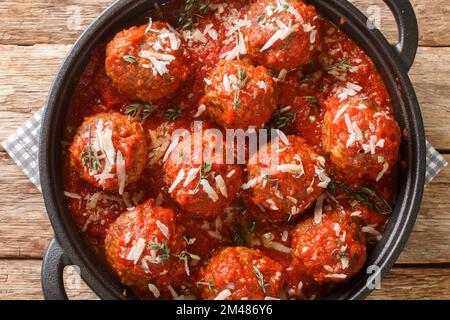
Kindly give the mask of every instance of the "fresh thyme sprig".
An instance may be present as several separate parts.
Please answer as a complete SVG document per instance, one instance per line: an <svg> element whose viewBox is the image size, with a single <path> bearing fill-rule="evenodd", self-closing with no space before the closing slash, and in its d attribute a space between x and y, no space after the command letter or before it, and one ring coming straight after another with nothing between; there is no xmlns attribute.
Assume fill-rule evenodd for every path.
<svg viewBox="0 0 450 320"><path fill-rule="evenodd" d="M192 259L193 260L200 260L201 258L197 255L190 253L186 250L184 250L178 254L172 254L172 255L180 260L184 261L188 257Z"/></svg>
<svg viewBox="0 0 450 320"><path fill-rule="evenodd" d="M124 55L123 58L126 62L133 64L137 64L138 62L137 58L135 56L131 55Z"/></svg>
<svg viewBox="0 0 450 320"><path fill-rule="evenodd" d="M85 167L87 166L90 171L93 172L100 170L100 161L97 155L92 146L91 130L91 126L89 126L88 129L88 135L89 135L87 144L83 149L81 154L81 158L82 166Z"/></svg>
<svg viewBox="0 0 450 320"><path fill-rule="evenodd" d="M240 98L240 93L242 89L246 86L248 78L248 74L247 69L240 69L239 67L237 77L237 82L232 81L232 83L237 89L234 96L233 103L234 108L240 108L242 107L239 100Z"/></svg>
<svg viewBox="0 0 450 320"><path fill-rule="evenodd" d="M144 104L134 103L136 104L131 104L126 107L125 114L133 118L137 119L141 119L142 122L146 122L145 121L151 114L156 108L156 107L153 103L149 102L149 103Z"/></svg>
<svg viewBox="0 0 450 320"><path fill-rule="evenodd" d="M309 105L313 106L313 107L316 113L317 111L318 113L318 106L319 108L318 102L318 98L315 96L304 96L304 98L308 103Z"/></svg>
<svg viewBox="0 0 450 320"><path fill-rule="evenodd" d="M355 190L347 184L343 182L337 183L333 177L332 177L328 188L331 194L335 196L337 187L346 193L355 200L367 206L371 210L375 211L381 214L386 215L392 213L393 209L385 199L380 196L372 189L364 187L359 190Z"/></svg>
<svg viewBox="0 0 450 320"><path fill-rule="evenodd" d="M344 70L344 71L349 69L353 67L353 66L350 62L346 60L343 60L333 65L325 67L325 71L329 72L330 71L336 69Z"/></svg>
<svg viewBox="0 0 450 320"><path fill-rule="evenodd" d="M208 281L210 282L200 281L196 282L196 286L203 285L207 285L211 291L215 292L217 291L214 284L214 282L211 278L211 280Z"/></svg>
<svg viewBox="0 0 450 320"><path fill-rule="evenodd" d="M280 129L285 127L290 123L296 120L296 114L292 112L282 112L278 110L273 113L270 120L268 122L265 128L269 128Z"/></svg>
<svg viewBox="0 0 450 320"><path fill-rule="evenodd" d="M172 121L174 121L179 118L181 114L181 110L179 109L171 108L165 111L165 117Z"/></svg>
<svg viewBox="0 0 450 320"><path fill-rule="evenodd" d="M170 256L170 247L168 247L167 243L165 240L161 243L163 244L157 243L153 243L149 244L148 249L149 250L154 250L158 251L158 255L153 259L149 262L156 264L161 264L168 260Z"/></svg>
<svg viewBox="0 0 450 320"><path fill-rule="evenodd" d="M263 290L263 292L265 292L265 288L270 285L269 284L268 282L264 280L264 277L260 270L255 266L253 266L253 270L258 279L258 282L260 286Z"/></svg>
<svg viewBox="0 0 450 320"><path fill-rule="evenodd" d="M202 18L208 12L210 8L209 9L210 0L205 0L201 1L195 0L187 0L183 9L179 16L178 21L179 26L184 30L191 28L193 24L194 17L198 17Z"/></svg>
<svg viewBox="0 0 450 320"><path fill-rule="evenodd" d="M200 176L200 180L202 180L206 179L210 176L212 172L211 173L212 166L211 162L205 162L203 165L203 167L201 167L199 172Z"/></svg>

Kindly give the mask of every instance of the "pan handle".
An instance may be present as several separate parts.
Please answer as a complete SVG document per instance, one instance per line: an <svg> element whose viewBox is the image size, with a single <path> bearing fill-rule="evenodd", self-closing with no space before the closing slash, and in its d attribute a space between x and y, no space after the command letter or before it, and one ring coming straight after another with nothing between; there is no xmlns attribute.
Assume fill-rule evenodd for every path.
<svg viewBox="0 0 450 320"><path fill-rule="evenodd" d="M398 26L399 34L399 43L393 47L398 55L404 68L409 71L414 62L418 48L419 36L418 24L416 15L414 9L409 0L383 0L390 9L395 17Z"/></svg>
<svg viewBox="0 0 450 320"><path fill-rule="evenodd" d="M41 274L41 280L43 295L46 300L68 300L68 298L64 287L63 274L64 268L71 263L55 237L51 242L44 257Z"/></svg>

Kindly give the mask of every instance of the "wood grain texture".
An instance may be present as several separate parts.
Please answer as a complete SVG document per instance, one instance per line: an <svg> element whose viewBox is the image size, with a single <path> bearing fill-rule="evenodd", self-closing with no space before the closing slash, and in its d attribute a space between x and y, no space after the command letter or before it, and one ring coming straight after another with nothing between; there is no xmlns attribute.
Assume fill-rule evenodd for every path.
<svg viewBox="0 0 450 320"><path fill-rule="evenodd" d="M374 291L369 297L369 299L427 299L431 297L438 299L450 299L450 270L437 268L394 268L382 283L380 289ZM0 260L0 299L32 299L34 300L43 298L40 284L41 261L37 260ZM81 280L76 272L72 269L66 270L64 278L67 292L70 299L75 300L83 300L98 299L88 286Z"/></svg>
<svg viewBox="0 0 450 320"><path fill-rule="evenodd" d="M18 46L0 45L0 142L4 139L18 127L45 103L51 84L60 64L70 47L69 45L55 45L42 44L26 47ZM411 75L422 110L428 139L439 149L450 150L450 136L448 132L450 125L450 77L450 48L443 48L431 47L429 48L419 48L416 62L411 71Z"/></svg>
<svg viewBox="0 0 450 320"><path fill-rule="evenodd" d="M70 44L74 42L85 28L113 1L107 0L88 1L84 0L26 0L22 1L2 0L0 4L0 44L29 45L49 43ZM446 22L450 13L450 3L442 0L437 6L435 0L413 0L413 4L418 18L420 29L420 46L443 46L450 45L450 27ZM397 26L394 18L385 4L380 0L350 0L353 4L369 17L374 17L378 22L378 14L381 29L389 40L394 43L397 38Z"/></svg>

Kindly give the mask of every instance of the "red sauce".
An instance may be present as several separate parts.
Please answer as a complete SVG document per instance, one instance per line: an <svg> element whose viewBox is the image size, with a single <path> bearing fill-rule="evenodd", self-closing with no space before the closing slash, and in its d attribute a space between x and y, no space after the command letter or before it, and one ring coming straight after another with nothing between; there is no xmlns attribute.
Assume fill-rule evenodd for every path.
<svg viewBox="0 0 450 320"><path fill-rule="evenodd" d="M110 225L128 208L139 206L152 197L161 206L172 209L176 214L176 225L183 229L189 253L199 256L201 260L191 262L189 275L177 271L179 277L172 285L179 294L192 294L206 298L213 298L219 293L213 290L206 290L201 286L209 286L208 279L198 286L199 277L212 274L218 288L226 288L226 281L243 276L247 283L236 297L264 298L264 294L255 278L255 271L244 264L236 269L232 267L223 269L224 278L217 275L213 269L220 268L220 264L209 268L205 267L207 261L213 257L225 247L246 245L258 250L267 257L260 258L260 253L244 251L245 261L261 259L260 271L270 275L270 294L279 295L282 290L285 298L306 299L320 298L334 286L330 284L320 284L304 270L288 251L283 252L266 243L273 241L288 249L292 246L292 231L298 221L298 217L276 224L256 206L248 203L248 193L242 192L234 203L214 217L199 217L181 210L168 191L168 185L164 179L161 147L174 130L180 128L190 128L194 119L207 119L206 112L194 118L205 92L205 81L222 58L235 47L235 41L230 41L229 31L224 22L217 19L219 9L215 8L203 18L196 20L194 27L202 32L207 28L216 30L216 35L204 35L208 41L197 41L184 36L181 50L184 63L189 69L189 73L173 95L152 102L158 107L142 124L145 132L150 154L146 168L140 179L126 187L125 193L121 195L116 191L104 191L81 179L70 165L68 148L64 148L64 183L68 206L76 224L102 255L105 235ZM360 85L363 91L381 110L391 113L392 108L386 87L370 58L345 34L330 23L321 19L321 33L316 39L322 39L321 53L308 65L289 72L282 80L278 71L271 70L273 78L277 78L278 110L273 114L277 117L270 121L287 134L300 136L318 153L328 158L323 149L321 136L323 119L326 111L325 101L336 84L349 82ZM86 117L105 112L116 112L125 113L129 105L137 102L123 95L114 87L105 70L106 42L93 49L90 59L76 84L66 119L66 130L63 137L64 145L71 144L78 128ZM361 180L349 185L340 181L332 181L327 191L355 217L359 219L362 226L367 226L375 230L366 236L371 239L381 232L388 216L382 209L388 210L395 199L396 176L394 171L385 175L379 182ZM243 17L248 5L246 1L229 0L220 17L234 16L236 20ZM143 298L156 298L145 287L134 288L134 293ZM231 249L224 259L236 263L236 249ZM174 295L167 290L161 293L161 298L169 298ZM302 216L313 215L314 206L304 212ZM285 276L284 285L280 283L278 271ZM237 57L251 64L245 54ZM366 193L364 188L371 189L376 195ZM98 202L92 203L92 197L99 197ZM333 167L329 166L326 171L333 172ZM361 196L365 196L368 201L361 201ZM185 246L177 242L176 248ZM223 1L212 1L213 5ZM240 269L244 274L235 273Z"/></svg>

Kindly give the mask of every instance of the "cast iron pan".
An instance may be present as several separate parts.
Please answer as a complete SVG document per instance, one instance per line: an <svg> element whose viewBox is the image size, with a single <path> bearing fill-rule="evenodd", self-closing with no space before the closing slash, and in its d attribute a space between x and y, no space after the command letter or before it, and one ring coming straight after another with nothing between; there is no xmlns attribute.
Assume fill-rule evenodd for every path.
<svg viewBox="0 0 450 320"><path fill-rule="evenodd" d="M419 209L424 187L426 157L425 138L422 119L416 96L407 74L414 61L418 44L418 27L414 10L408 0L384 0L395 16L399 31L399 43L393 48L378 30L368 27L367 18L347 1L341 0L310 0L309 2L317 7L321 14L337 25L344 19L345 23L340 26L373 59L387 86L395 109L395 116L402 129L406 129L408 133L401 150L402 158L407 164L407 168L400 176L400 188L393 212L382 239L369 254L366 268L348 283L333 293L328 299L363 299L371 292L373 279L382 279L388 272L400 254L414 225ZM98 259L94 256L77 229L68 211L63 193L62 161L60 143L64 126L64 118L74 85L74 81L83 69L88 60L91 50L101 41L122 28L129 26L130 21L152 8L155 3L161 3L165 1L147 0L120 0L115 3L96 19L75 44L62 64L52 87L44 114L41 134L39 163L42 189L48 214L55 233L55 238L51 243L44 258L42 273L42 284L45 299L67 299L62 278L62 273L65 266L73 264L80 268L81 276L97 295L103 299L125 299L121 285Z"/></svg>

